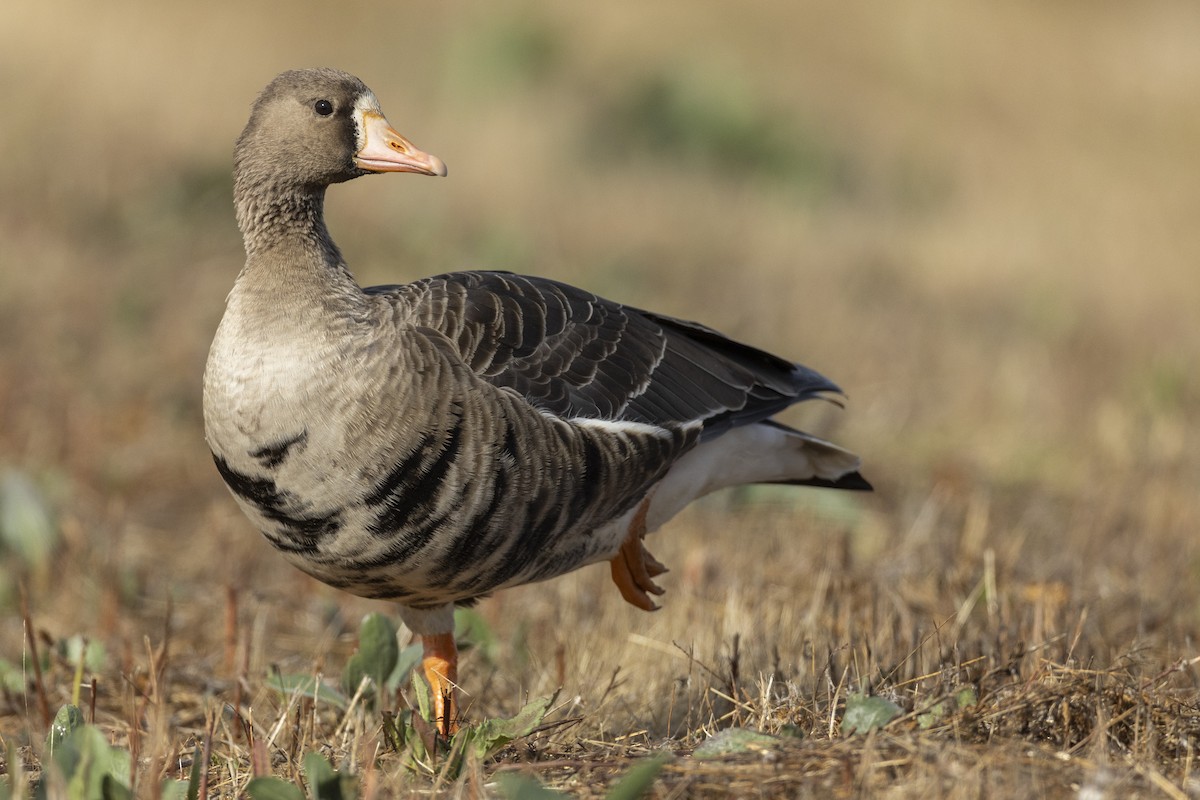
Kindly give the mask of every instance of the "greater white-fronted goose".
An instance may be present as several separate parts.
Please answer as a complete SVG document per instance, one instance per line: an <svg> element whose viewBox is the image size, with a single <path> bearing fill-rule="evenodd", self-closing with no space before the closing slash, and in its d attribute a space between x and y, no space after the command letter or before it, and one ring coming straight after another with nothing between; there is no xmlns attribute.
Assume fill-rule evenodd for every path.
<svg viewBox="0 0 1200 800"><path fill-rule="evenodd" d="M702 325L624 306L559 282L499 272L459 272L395 286L359 287L322 220L326 187L377 171L446 175L442 161L417 149L388 124L373 93L356 77L330 68L283 72L260 93L235 148L235 205L247 255L213 342L203 382L206 439L221 476L248 517L291 563L321 581L361 596L395 600L404 623L424 642L424 671L434 693L439 730L446 734L457 727L453 606L505 587L553 578L592 563L610 561L613 579L627 602L651 611L663 568L645 549L641 540L693 500L720 487L767 482L865 490L871 487L858 473L859 458L844 449L769 419L793 403L840 391L832 382L806 367L734 341Z"/></svg>

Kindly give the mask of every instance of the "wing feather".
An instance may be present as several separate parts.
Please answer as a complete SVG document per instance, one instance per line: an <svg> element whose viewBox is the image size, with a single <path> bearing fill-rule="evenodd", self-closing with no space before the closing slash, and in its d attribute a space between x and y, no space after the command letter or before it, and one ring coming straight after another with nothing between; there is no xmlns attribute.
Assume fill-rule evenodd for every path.
<svg viewBox="0 0 1200 800"><path fill-rule="evenodd" d="M841 394L838 387L815 371L731 339L703 325L625 306L555 281L498 272L463 272L431 277L400 287L375 287L366 291L374 294L395 293L408 304L417 323L443 333L455 345L470 368L489 382L516 392L541 409L567 418L619 419L655 425L673 425L703 422L705 439L737 426L764 420L794 403L825 394Z"/></svg>

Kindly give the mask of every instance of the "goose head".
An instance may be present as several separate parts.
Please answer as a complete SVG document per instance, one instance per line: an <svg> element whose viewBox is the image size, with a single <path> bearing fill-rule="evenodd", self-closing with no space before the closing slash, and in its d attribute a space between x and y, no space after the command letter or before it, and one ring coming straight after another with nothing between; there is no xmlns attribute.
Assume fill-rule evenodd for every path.
<svg viewBox="0 0 1200 800"><path fill-rule="evenodd" d="M277 182L305 186L337 183L374 172L402 172L446 176L446 167L440 159L419 149L388 123L373 92L355 76L333 69L292 70L279 75L262 90L253 106L251 116L235 147L235 169L263 170L262 162L267 163Z"/></svg>
<svg viewBox="0 0 1200 800"><path fill-rule="evenodd" d="M437 157L420 150L391 126L373 92L355 76L338 70L325 68L287 71L279 75L262 90L253 105L249 121L237 141L234 154L235 198L244 234L272 218L295 216L312 217L302 209L319 210L325 187L371 173L404 172L445 177L446 165Z"/></svg>

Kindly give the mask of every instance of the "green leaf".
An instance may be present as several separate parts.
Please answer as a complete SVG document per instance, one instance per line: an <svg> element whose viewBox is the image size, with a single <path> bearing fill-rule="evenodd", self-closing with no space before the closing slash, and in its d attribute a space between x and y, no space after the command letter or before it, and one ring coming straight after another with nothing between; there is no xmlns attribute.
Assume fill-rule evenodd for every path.
<svg viewBox="0 0 1200 800"><path fill-rule="evenodd" d="M794 739L798 740L805 738L805 734L804 730L794 723L785 723L781 725L778 733L781 738Z"/></svg>
<svg viewBox="0 0 1200 800"><path fill-rule="evenodd" d="M637 800L646 794L671 756L665 753L636 763L606 795L606 800ZM497 776L496 781L502 795L508 800L561 800L569 796L542 785L538 780L530 776L514 772L507 772Z"/></svg>
<svg viewBox="0 0 1200 800"><path fill-rule="evenodd" d="M188 781L186 785L187 789L186 800L198 800L200 783L203 773L202 771L206 765L203 764L203 748L198 744L193 753L193 759Z"/></svg>
<svg viewBox="0 0 1200 800"><path fill-rule="evenodd" d="M382 690L397 664L399 653L396 626L389 617L380 613L371 613L364 617L359 630L359 652L362 670L374 681L376 687Z"/></svg>
<svg viewBox="0 0 1200 800"><path fill-rule="evenodd" d="M295 694L321 702L327 703L341 710L347 710L350 700L338 690L322 682L318 682L314 676L305 674L290 674L274 673L267 677L267 685L281 692L286 697L290 697Z"/></svg>
<svg viewBox="0 0 1200 800"><path fill-rule="evenodd" d="M546 787L533 777L515 772L506 772L497 776L496 781L502 795L509 800L561 800L569 796Z"/></svg>
<svg viewBox="0 0 1200 800"><path fill-rule="evenodd" d="M466 747L480 760L484 760L514 740L527 736L540 726L549 708L551 700L547 697L529 702L511 719L493 719L487 720L472 728L462 730L456 736L463 736Z"/></svg>
<svg viewBox="0 0 1200 800"><path fill-rule="evenodd" d="M363 658L361 654L356 652L348 660L342 674L341 689L346 696L353 697L358 691L363 679L367 675L363 666Z"/></svg>
<svg viewBox="0 0 1200 800"><path fill-rule="evenodd" d="M456 608L454 612L456 637L457 642L464 648L474 648L484 660L490 663L494 662L496 653L496 638L485 618L476 610L472 608Z"/></svg>
<svg viewBox="0 0 1200 800"><path fill-rule="evenodd" d="M417 704L417 709L403 711L397 716L396 727L401 739L405 740L410 750L412 762L421 763L433 754L428 751L436 746L435 725L433 718L431 690L423 678L415 670L411 675L411 685Z"/></svg>
<svg viewBox="0 0 1200 800"><path fill-rule="evenodd" d="M71 664L78 664L82 658L85 669L94 673L100 672L106 667L107 657L106 651L102 642L88 640L81 635L77 634L68 638L60 640L56 643L56 648L63 659Z"/></svg>
<svg viewBox="0 0 1200 800"><path fill-rule="evenodd" d="M7 470L0 479L0 540L29 566L36 569L45 566L58 540L58 531L52 520L51 513L43 495L28 477L16 471Z"/></svg>
<svg viewBox="0 0 1200 800"><path fill-rule="evenodd" d="M417 708L400 712L396 716L385 715L383 723L385 736L400 750L408 749L408 767L427 771L436 768L447 778L454 779L468 757L484 761L512 741L530 734L538 728L554 698L532 701L512 718L488 720L475 726L461 728L444 747L433 726L430 691L424 681L414 672L412 679ZM432 760L438 755L437 764Z"/></svg>
<svg viewBox="0 0 1200 800"><path fill-rule="evenodd" d="M406 647L401 651L395 668L385 684L390 693L394 693L423 658L423 645L418 643Z"/></svg>
<svg viewBox="0 0 1200 800"><path fill-rule="evenodd" d="M640 73L638 78L597 99L594 112L604 119L604 139L590 137L585 141L589 150L618 150L626 156L648 155L662 163L672 162L691 169L702 168L744 179L756 179L818 200L850 189L848 162L837 145L820 134L819 129L803 125L773 111L729 70L711 73L692 68Z"/></svg>
<svg viewBox="0 0 1200 800"><path fill-rule="evenodd" d="M111 774L104 774L101 780L101 796L102 800L133 800L133 794L130 788Z"/></svg>
<svg viewBox="0 0 1200 800"><path fill-rule="evenodd" d="M248 796L254 800L305 800L304 793L296 786L274 777L258 777L253 779L247 784L246 791Z"/></svg>
<svg viewBox="0 0 1200 800"><path fill-rule="evenodd" d="M672 757L668 754L663 754L641 761L633 766L629 771L606 795L606 800L637 800L645 795L657 778L666 762Z"/></svg>
<svg viewBox="0 0 1200 800"><path fill-rule="evenodd" d="M759 752L777 746L780 740L776 737L763 733L742 728L730 728L718 732L711 736L694 750L693 757L702 760L720 759L726 756L750 752Z"/></svg>
<svg viewBox="0 0 1200 800"><path fill-rule="evenodd" d="M428 722L432 723L433 719L431 690L423 678L419 677L416 672L413 672L411 677L413 690L416 697L418 706L417 710L421 717Z"/></svg>
<svg viewBox="0 0 1200 800"><path fill-rule="evenodd" d="M973 687L965 687L955 692L952 697L952 701L942 701L937 703L924 712L917 716L917 723L922 730L930 728L939 723L953 711L960 710L971 707L977 704L977 695Z"/></svg>
<svg viewBox="0 0 1200 800"><path fill-rule="evenodd" d="M305 774L310 790L310 795L314 798L327 798L326 792L330 786L335 786L337 781L337 773L325 757L315 752L307 753L303 760Z"/></svg>
<svg viewBox="0 0 1200 800"><path fill-rule="evenodd" d="M902 709L894 703L884 698L876 696L852 695L846 700L846 707L841 726L842 734L864 733L873 729L883 727L902 713Z"/></svg>
<svg viewBox="0 0 1200 800"><path fill-rule="evenodd" d="M26 684L26 676L20 668L5 659L0 659L0 686L10 692L19 693L24 691Z"/></svg>
<svg viewBox="0 0 1200 800"><path fill-rule="evenodd" d="M941 721L942 718L946 716L946 704L942 701L929 708L926 712L917 715L917 720L919 728L923 730L929 729Z"/></svg>
<svg viewBox="0 0 1200 800"><path fill-rule="evenodd" d="M166 779L160 785L160 800L188 800L188 795L189 787L187 783L178 780Z"/></svg>
<svg viewBox="0 0 1200 800"><path fill-rule="evenodd" d="M94 726L84 725L75 729L60 741L53 755L53 762L67 781L67 796L71 798L123 798L131 795L119 793L121 788L127 789L130 772L130 754L122 749L110 747L106 737ZM106 788L106 777L116 782Z"/></svg>
<svg viewBox="0 0 1200 800"><path fill-rule="evenodd" d="M417 710L406 710L401 712L399 729L403 730L403 736L407 742L412 763L417 764L425 762L430 758L432 749L436 749L436 742L435 729L433 723L421 717Z"/></svg>
<svg viewBox="0 0 1200 800"><path fill-rule="evenodd" d="M304 768L312 800L353 800L357 795L357 781L352 775L339 773L320 753L312 752L304 757Z"/></svg>
<svg viewBox="0 0 1200 800"><path fill-rule="evenodd" d="M46 744L46 750L52 755L66 738L77 729L84 725L84 718L80 709L76 705L68 704L61 707L56 714L47 735Z"/></svg>
<svg viewBox="0 0 1200 800"><path fill-rule="evenodd" d="M382 728L385 738L397 752L403 751L411 729L396 713L386 710L381 714L382 720Z"/></svg>
<svg viewBox="0 0 1200 800"><path fill-rule="evenodd" d="M15 738L8 738L4 752L6 757L7 773L0 782L0 800L7 800L28 783L28 776L25 772L24 765L18 752L18 748ZM46 793L46 781L42 780L38 789L33 793L35 798Z"/></svg>

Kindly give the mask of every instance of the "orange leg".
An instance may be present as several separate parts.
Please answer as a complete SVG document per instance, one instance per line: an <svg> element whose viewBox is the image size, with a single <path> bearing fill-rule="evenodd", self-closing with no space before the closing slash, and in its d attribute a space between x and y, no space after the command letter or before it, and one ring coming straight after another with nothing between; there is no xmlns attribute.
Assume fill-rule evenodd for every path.
<svg viewBox="0 0 1200 800"><path fill-rule="evenodd" d="M453 633L438 634L421 636L424 654L422 666L433 696L436 727L439 733L448 738L458 730L457 707L455 696L457 685L457 665L458 655Z"/></svg>
<svg viewBox="0 0 1200 800"><path fill-rule="evenodd" d="M650 501L647 497L638 509L631 522L627 536L616 556L610 560L612 578L625 600L635 606L649 612L659 608L650 598L648 593L662 595L665 591L653 582L653 578L666 572L667 568L653 557L646 549L642 541L646 533L646 516Z"/></svg>

